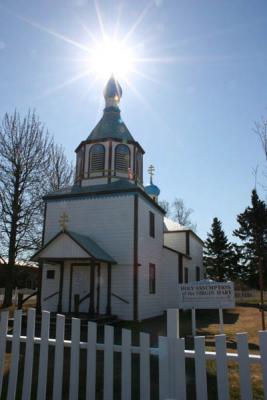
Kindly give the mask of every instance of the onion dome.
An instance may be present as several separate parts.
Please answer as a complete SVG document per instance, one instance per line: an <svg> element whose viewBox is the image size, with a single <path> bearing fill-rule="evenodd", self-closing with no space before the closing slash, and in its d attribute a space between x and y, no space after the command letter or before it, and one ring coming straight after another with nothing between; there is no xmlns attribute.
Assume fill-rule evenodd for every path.
<svg viewBox="0 0 267 400"><path fill-rule="evenodd" d="M91 132L87 139L88 140L103 140L108 138L121 140L126 142L135 141L124 122L122 121L118 104L122 95L122 90L120 85L113 75L112 75L104 88L103 93L105 100L105 106L103 115L101 119L95 127Z"/></svg>
<svg viewBox="0 0 267 400"><path fill-rule="evenodd" d="M160 194L160 190L153 182L153 176L155 172L155 167L152 165L150 165L148 169L148 172L150 176L150 184L144 187L145 193L151 197L155 202L157 202L159 194Z"/></svg>
<svg viewBox="0 0 267 400"><path fill-rule="evenodd" d="M160 193L160 189L155 185L153 183L148 185L144 187L144 189L147 194L152 197L158 197Z"/></svg>
<svg viewBox="0 0 267 400"><path fill-rule="evenodd" d="M107 83L104 89L103 94L106 101L109 99L115 99L118 104L122 95L122 89L119 83L114 77L113 74Z"/></svg>

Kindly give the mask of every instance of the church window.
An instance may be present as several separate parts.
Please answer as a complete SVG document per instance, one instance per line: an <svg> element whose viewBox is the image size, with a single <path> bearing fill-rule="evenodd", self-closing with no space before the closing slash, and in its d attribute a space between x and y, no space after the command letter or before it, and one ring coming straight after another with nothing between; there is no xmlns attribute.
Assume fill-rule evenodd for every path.
<svg viewBox="0 0 267 400"><path fill-rule="evenodd" d="M149 231L150 237L155 237L155 217L154 213L150 212L149 213Z"/></svg>
<svg viewBox="0 0 267 400"><path fill-rule="evenodd" d="M196 266L196 281L200 281L200 267L198 266Z"/></svg>
<svg viewBox="0 0 267 400"><path fill-rule="evenodd" d="M55 270L47 270L46 278L49 279L54 279L55 277Z"/></svg>
<svg viewBox="0 0 267 400"><path fill-rule="evenodd" d="M100 144L96 144L91 147L90 152L89 171L92 172L104 172L105 164L105 149L104 145Z"/></svg>
<svg viewBox="0 0 267 400"><path fill-rule="evenodd" d="M115 169L116 171L128 173L128 169L130 168L130 151L128 146L121 144L119 145L117 145L115 151Z"/></svg>
<svg viewBox="0 0 267 400"><path fill-rule="evenodd" d="M149 293L151 294L155 294L156 292L156 268L155 264L150 263L149 266Z"/></svg>
<svg viewBox="0 0 267 400"><path fill-rule="evenodd" d="M139 152L137 152L136 159L136 177L142 184L142 154L139 150Z"/></svg>

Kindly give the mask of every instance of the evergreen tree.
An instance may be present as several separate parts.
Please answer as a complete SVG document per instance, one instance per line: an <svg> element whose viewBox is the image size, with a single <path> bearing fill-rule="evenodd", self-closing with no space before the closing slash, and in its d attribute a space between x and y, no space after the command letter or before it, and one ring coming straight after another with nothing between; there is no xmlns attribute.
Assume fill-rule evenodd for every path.
<svg viewBox="0 0 267 400"><path fill-rule="evenodd" d="M259 278L259 262L261 257L263 261L265 288L267 285L267 272L266 268L267 254L267 207L264 201L260 200L256 191L253 189L251 199L251 206L247 207L244 212L237 216L237 221L239 224L239 228L234 231L234 235L238 237L242 242L240 248L242 252L243 266L243 280L253 286L258 286Z"/></svg>
<svg viewBox="0 0 267 400"><path fill-rule="evenodd" d="M238 255L234 250L233 246L228 240L222 228L222 224L218 218L214 218L212 224L211 229L211 233L209 233L206 242L205 240L204 255L204 264L206 268L206 272L208 277L217 281L226 281L230 279L234 279L236 275Z"/></svg>

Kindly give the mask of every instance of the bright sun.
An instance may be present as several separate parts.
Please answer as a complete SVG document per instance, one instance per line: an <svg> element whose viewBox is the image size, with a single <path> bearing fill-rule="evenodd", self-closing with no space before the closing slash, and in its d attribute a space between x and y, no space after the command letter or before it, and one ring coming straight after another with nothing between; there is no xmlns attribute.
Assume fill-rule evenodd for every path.
<svg viewBox="0 0 267 400"><path fill-rule="evenodd" d="M102 43L98 43L95 47L90 49L89 64L90 69L98 78L107 79L113 74L118 78L126 78L133 69L134 61L134 56L132 50L128 47L123 44L111 39L105 39Z"/></svg>

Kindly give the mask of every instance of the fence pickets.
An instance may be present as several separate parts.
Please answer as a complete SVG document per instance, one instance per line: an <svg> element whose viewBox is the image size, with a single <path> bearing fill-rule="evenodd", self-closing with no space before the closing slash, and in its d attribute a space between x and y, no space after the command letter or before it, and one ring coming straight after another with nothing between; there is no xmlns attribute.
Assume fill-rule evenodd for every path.
<svg viewBox="0 0 267 400"><path fill-rule="evenodd" d="M121 400L132 400L132 354L139 354L139 371L140 377L139 396L140 400L151 400L151 382L150 371L151 355L158 356L159 366L159 400L186 400L186 358L195 359L195 384L197 400L208 400L206 363L208 358L216 361L217 387L218 400L230 400L227 361L235 359L239 366L240 382L240 396L242 400L253 400L250 370L250 362L259 363L262 367L264 392L264 399L267 400L267 331L259 333L261 357L254 355L249 355L247 334L241 333L237 335L237 354L227 353L226 342L226 336L222 334L215 336L216 352L205 352L205 337L194 337L194 350L185 350L185 344L184 339L169 337L159 337L159 348L150 348L150 336L145 333L140 333L140 343L138 347L132 345L132 334L130 330L122 329L121 345L114 344L114 330L112 326L104 325L104 344L97 343L97 324L88 321L88 329L87 342L81 342L81 324L79 319L73 317L71 328L71 341L65 339L65 317L57 314L55 339L50 339L50 313L43 310L41 325L41 339L35 336L35 309L28 310L26 337L21 335L22 310L15 311L12 335L8 332L8 312L1 312L0 317L0 398L2 399L4 363L7 341L11 341L11 361L7 384L7 400L16 400L21 341L25 343L24 366L22 376L22 400L27 400L31 398L33 373L38 374L36 399L45 400L47 391L48 357L49 346L55 346L53 364L53 378L52 396L53 400L62 399L63 389L64 359L64 347L70 347L69 400L78 400L79 396L80 358L80 349L87 350L86 363L86 386L84 390L86 400L96 400L96 390L97 351L102 351L104 360L103 373L103 400L110 400L114 399L114 352L121 352ZM34 344L39 346L39 356L38 371L33 371L34 353Z"/></svg>

